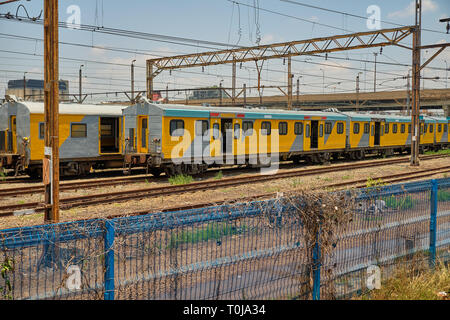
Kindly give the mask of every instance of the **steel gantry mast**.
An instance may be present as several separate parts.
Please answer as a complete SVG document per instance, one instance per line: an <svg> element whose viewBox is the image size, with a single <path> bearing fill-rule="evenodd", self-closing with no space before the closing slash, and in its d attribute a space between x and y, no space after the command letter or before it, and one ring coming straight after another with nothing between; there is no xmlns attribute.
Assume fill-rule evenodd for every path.
<svg viewBox="0 0 450 320"><path fill-rule="evenodd" d="M252 61L257 62L271 59L288 58L288 68L290 69L291 57L305 55L334 52L375 47L381 47L391 45L396 45L405 47L399 43L414 31L414 26L406 26L404 27L342 35L279 43L249 47L242 47L226 50L213 51L168 57L157 58L147 60L147 97L151 100L153 92L153 81L156 76L164 70L168 70L224 64L233 64L232 81L232 88L235 88L236 82L236 74L235 69L236 63L248 62ZM292 74L288 74L288 88L287 92L288 104L288 109L292 108ZM233 102L236 94L232 94L232 100Z"/></svg>

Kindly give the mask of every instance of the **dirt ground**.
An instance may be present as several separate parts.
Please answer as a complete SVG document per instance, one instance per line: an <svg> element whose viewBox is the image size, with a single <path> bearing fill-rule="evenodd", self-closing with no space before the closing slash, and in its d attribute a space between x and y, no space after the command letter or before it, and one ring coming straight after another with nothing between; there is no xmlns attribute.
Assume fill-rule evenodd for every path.
<svg viewBox="0 0 450 320"><path fill-rule="evenodd" d="M107 204L64 210L60 212L61 222L83 219L98 218L112 216L123 216L138 211L148 210L148 212L157 212L162 209L185 205L192 205L200 203L209 203L213 204L217 202L251 197L266 193L293 191L299 189L325 187L329 184L370 178L408 172L414 172L430 168L436 168L450 165L450 157L431 160L423 160L417 168L412 167L407 163L362 169L335 172L304 177L282 179L233 187L229 187L205 191L192 192L169 196L161 196L125 202ZM61 193L61 198L121 191L142 188L169 186L167 179L154 179L150 178L142 183L126 184L83 190L73 190ZM35 214L30 216L12 217L5 217L0 219L0 229L43 224L43 214ZM15 197L1 198L0 205L18 204L36 201L43 201L43 194L35 194ZM223 170L223 177L243 176L242 171ZM304 169L313 168L313 166L303 166L299 167L287 166L282 166L278 172L284 172L295 169ZM30 186L35 185L28 183L0 184L0 189L21 186ZM196 181L212 180L217 171L204 177L195 177ZM448 174L438 174L424 179L440 178L447 177ZM257 169L244 173L250 175L257 175L261 172Z"/></svg>

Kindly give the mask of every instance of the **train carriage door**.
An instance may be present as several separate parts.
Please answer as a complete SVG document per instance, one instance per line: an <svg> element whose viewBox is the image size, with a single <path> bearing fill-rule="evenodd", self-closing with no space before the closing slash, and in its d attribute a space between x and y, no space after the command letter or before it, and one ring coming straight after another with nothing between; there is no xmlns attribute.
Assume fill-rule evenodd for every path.
<svg viewBox="0 0 450 320"><path fill-rule="evenodd" d="M304 148L303 146L304 151L306 151L310 150L311 132L311 121L304 121L304 133L303 137L304 137L303 144Z"/></svg>
<svg viewBox="0 0 450 320"><path fill-rule="evenodd" d="M319 121L311 121L311 129L310 148L312 149L316 149L318 148L319 136Z"/></svg>
<svg viewBox="0 0 450 320"><path fill-rule="evenodd" d="M205 152L209 146L210 141L209 130L208 131L209 125L209 120L195 120L195 133L193 150L193 154L196 164L202 163Z"/></svg>
<svg viewBox="0 0 450 320"><path fill-rule="evenodd" d="M232 119L221 119L221 126L222 146L222 153L223 155L227 153L232 153L233 139L233 123Z"/></svg>
<svg viewBox="0 0 450 320"><path fill-rule="evenodd" d="M100 154L112 154L119 153L119 137L120 133L119 122L119 118L107 117L100 117L99 120L99 149Z"/></svg>
<svg viewBox="0 0 450 320"><path fill-rule="evenodd" d="M138 144L138 153L148 153L148 138L149 134L148 125L148 116L138 116L138 128L137 132L138 138L137 136Z"/></svg>
<svg viewBox="0 0 450 320"><path fill-rule="evenodd" d="M374 129L374 146L379 146L380 144L380 139L381 127L381 123L379 122L375 122Z"/></svg>
<svg viewBox="0 0 450 320"><path fill-rule="evenodd" d="M17 153L17 129L16 116L11 116L10 119L11 137L9 142L9 146L11 152L12 150L12 153Z"/></svg>

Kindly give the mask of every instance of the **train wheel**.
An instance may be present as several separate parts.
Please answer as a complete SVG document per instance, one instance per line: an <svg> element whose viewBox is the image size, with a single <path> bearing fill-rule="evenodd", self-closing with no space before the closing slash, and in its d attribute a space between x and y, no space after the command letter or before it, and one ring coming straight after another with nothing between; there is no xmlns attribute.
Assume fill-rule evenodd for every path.
<svg viewBox="0 0 450 320"><path fill-rule="evenodd" d="M157 168L151 168L149 171L153 176L158 177L159 177L162 172L162 170Z"/></svg>
<svg viewBox="0 0 450 320"><path fill-rule="evenodd" d="M358 150L360 151L355 151L355 155L354 156L356 160L363 160L365 157L365 152L362 150Z"/></svg>

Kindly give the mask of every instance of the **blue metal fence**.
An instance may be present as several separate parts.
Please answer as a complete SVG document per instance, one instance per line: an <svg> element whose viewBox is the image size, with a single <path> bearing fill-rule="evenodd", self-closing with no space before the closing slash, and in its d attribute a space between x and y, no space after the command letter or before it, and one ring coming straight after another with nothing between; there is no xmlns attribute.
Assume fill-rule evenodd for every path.
<svg viewBox="0 0 450 320"><path fill-rule="evenodd" d="M99 219L32 227L18 228L0 231L0 299L267 299L297 299L344 298L367 290L367 268L372 265L381 266L383 279L391 274L393 266L401 259L407 263L415 255L424 253L432 268L437 258L450 259L450 179L435 180L382 187L375 190L364 190L357 196L354 216L351 223L339 233L339 241L334 249L321 255L319 232L312 260L308 262L308 251L303 238L302 223L291 214L295 209L292 204L279 199L174 212L152 214L106 220ZM308 266L313 266L311 274Z"/></svg>

